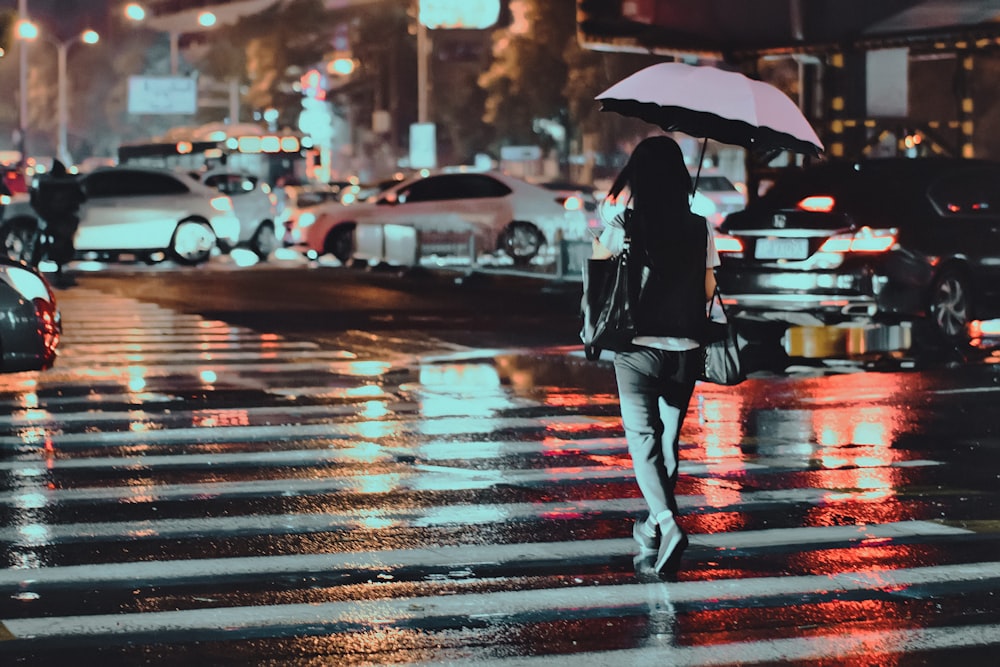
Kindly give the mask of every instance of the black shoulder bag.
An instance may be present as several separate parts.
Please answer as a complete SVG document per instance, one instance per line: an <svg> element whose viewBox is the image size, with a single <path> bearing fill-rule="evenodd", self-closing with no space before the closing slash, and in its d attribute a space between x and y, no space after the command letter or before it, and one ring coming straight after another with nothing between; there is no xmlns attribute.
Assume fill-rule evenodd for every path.
<svg viewBox="0 0 1000 667"><path fill-rule="evenodd" d="M637 334L633 303L634 293L632 289L629 264L630 247L629 228L629 212L626 210L625 225L626 235L623 252L611 258L601 260L589 259L583 269L582 329L580 334L586 357L591 360L598 359L602 350L621 351L632 349L632 340Z"/></svg>
<svg viewBox="0 0 1000 667"><path fill-rule="evenodd" d="M718 287L716 286L709 308L709 314L716 302L725 316L725 322L720 322L709 319L706 327L707 333L705 345L702 349L704 354L704 365L699 379L716 384L730 386L739 384L747 378L742 363L736 329L725 310Z"/></svg>

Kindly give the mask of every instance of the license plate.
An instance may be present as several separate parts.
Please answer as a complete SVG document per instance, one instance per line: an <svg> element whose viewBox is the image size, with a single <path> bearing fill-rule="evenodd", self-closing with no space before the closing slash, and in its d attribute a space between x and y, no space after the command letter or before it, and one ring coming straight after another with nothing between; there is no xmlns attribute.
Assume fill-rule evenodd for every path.
<svg viewBox="0 0 1000 667"><path fill-rule="evenodd" d="M809 256L809 243L807 238L763 238L758 240L755 246L755 259L782 259L801 260Z"/></svg>

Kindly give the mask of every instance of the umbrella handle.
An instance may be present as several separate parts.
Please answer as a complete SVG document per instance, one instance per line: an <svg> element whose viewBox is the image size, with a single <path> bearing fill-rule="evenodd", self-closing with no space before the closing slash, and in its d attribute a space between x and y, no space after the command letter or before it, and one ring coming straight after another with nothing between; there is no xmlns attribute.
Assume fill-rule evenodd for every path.
<svg viewBox="0 0 1000 667"><path fill-rule="evenodd" d="M691 195L692 199L696 191L705 154L707 145L707 137L704 137L698 162L698 166L692 187Z"/></svg>

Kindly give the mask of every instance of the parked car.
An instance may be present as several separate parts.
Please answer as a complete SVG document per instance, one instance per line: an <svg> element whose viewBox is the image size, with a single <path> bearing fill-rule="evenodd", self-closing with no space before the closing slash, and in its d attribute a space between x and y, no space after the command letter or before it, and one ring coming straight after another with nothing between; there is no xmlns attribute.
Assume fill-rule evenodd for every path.
<svg viewBox="0 0 1000 667"><path fill-rule="evenodd" d="M385 179L374 183L362 184L348 184L342 187L338 198L341 203L345 205L350 205L366 201L377 196L391 187L399 183L405 179L399 178L394 178L390 179Z"/></svg>
<svg viewBox="0 0 1000 667"><path fill-rule="evenodd" d="M456 242L472 233L478 250L488 252L503 251L518 264L526 264L560 233L566 238L585 238L588 220L582 210L571 210L559 201L558 194L499 172L455 172L408 179L392 186L371 200L350 205L324 204L314 209L315 219L308 227L300 218L305 244L316 254L332 253L344 263L353 256L353 233L357 226L394 223L416 227L423 244Z"/></svg>
<svg viewBox="0 0 1000 667"><path fill-rule="evenodd" d="M198 264L207 260L216 246L232 247L239 241L240 225L230 198L182 173L151 167L120 166L101 168L78 177L86 199L80 210L80 222L75 238L76 257L99 259L122 259L128 256L155 262L168 257L184 264ZM32 207L28 195L16 195L5 209L0 224L0 245L9 257L30 261L35 239L44 225Z"/></svg>
<svg viewBox="0 0 1000 667"><path fill-rule="evenodd" d="M761 198L725 219L716 242L723 260L717 274L722 291L732 302L730 314L746 321L809 325L927 322L935 337L966 338L970 321L1000 317L1000 162L944 158L905 159L890 158L851 162L829 162L786 174Z"/></svg>
<svg viewBox="0 0 1000 667"><path fill-rule="evenodd" d="M23 170L17 165L0 165L0 181L6 189L7 194L13 195L27 192L27 187Z"/></svg>
<svg viewBox="0 0 1000 667"><path fill-rule="evenodd" d="M190 172L191 176L205 185L213 188L230 197L236 216L240 222L238 246L249 248L262 259L266 259L280 244L276 225L277 211L277 198L269 186L253 175L225 170L215 169L202 172Z"/></svg>
<svg viewBox="0 0 1000 667"><path fill-rule="evenodd" d="M725 175L719 173L702 171L697 178L696 196L692 204L692 209L697 213L707 218L717 228L729 214L746 208L747 198Z"/></svg>
<svg viewBox="0 0 1000 667"><path fill-rule="evenodd" d="M61 333L61 319L56 300L50 287L39 271L20 262L0 256L0 342L0 371L5 373L48 369L53 365Z"/></svg>
<svg viewBox="0 0 1000 667"><path fill-rule="evenodd" d="M302 240L300 221L304 215L308 225L315 219L312 213L312 209L325 202L338 202L343 189L340 185L326 184L307 184L305 185L287 186L283 188L285 202L278 214L277 221L282 229L281 243L286 247L301 244Z"/></svg>

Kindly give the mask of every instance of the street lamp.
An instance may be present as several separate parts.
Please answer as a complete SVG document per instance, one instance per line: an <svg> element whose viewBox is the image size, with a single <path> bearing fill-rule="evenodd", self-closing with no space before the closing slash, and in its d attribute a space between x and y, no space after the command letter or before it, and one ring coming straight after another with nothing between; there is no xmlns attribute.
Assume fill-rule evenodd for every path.
<svg viewBox="0 0 1000 667"><path fill-rule="evenodd" d="M181 31L175 28L170 28L162 31L167 33L169 37L170 55L170 72L172 76L177 76L179 72L179 43ZM139 23L147 21L147 13L144 7L139 3L133 2L126 5L124 9L124 14L127 19ZM205 10L199 13L197 17L197 24L203 28L210 28L216 24L217 18L213 12Z"/></svg>
<svg viewBox="0 0 1000 667"><path fill-rule="evenodd" d="M58 142L57 155L64 165L71 165L72 161L68 149L67 133L68 119L68 70L67 65L69 48L77 42L92 44L99 42L99 36L97 32L89 29L65 41L58 41L47 37L44 39L57 48L58 64L57 88L58 92ZM37 26L29 21L21 21L18 25L18 37L24 40L33 41L41 35Z"/></svg>

